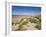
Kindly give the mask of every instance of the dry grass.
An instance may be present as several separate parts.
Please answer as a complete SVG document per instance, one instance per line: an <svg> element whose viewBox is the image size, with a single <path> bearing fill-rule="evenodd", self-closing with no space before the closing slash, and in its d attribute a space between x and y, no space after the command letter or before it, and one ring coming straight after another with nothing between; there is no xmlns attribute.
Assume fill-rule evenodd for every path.
<svg viewBox="0 0 46 37"><path fill-rule="evenodd" d="M19 31L24 30L40 30L41 28L41 16L16 16L18 15L12 17L12 30L14 31L18 31L21 30Z"/></svg>

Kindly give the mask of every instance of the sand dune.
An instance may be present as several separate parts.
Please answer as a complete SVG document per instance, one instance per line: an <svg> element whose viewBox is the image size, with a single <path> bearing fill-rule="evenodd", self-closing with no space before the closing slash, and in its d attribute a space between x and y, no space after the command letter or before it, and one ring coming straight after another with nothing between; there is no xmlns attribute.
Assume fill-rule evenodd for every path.
<svg viewBox="0 0 46 37"><path fill-rule="evenodd" d="M38 16L36 17L36 16L14 16L12 17L12 29L13 31L16 31L16 30L39 30L34 26L39 25L41 23L41 19L40 16ZM22 24L25 21L27 22L27 24ZM32 20L35 20L38 21L36 24L35 21ZM31 21L33 21L33 22L30 22L30 19L31 19ZM23 21L20 20L24 19ZM27 18L30 18L30 19ZM40 19L40 20L39 20ZM21 22L20 21L21 21ZM19 23L18 22L19 22ZM40 23L39 22L40 22ZM17 24L16 23L17 23ZM37 24L38 23L38 24Z"/></svg>

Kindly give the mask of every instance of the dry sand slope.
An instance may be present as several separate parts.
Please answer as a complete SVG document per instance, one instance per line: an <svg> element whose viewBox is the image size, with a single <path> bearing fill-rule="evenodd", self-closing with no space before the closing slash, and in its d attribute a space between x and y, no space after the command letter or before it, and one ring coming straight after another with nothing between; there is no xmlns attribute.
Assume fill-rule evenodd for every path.
<svg viewBox="0 0 46 37"><path fill-rule="evenodd" d="M39 30L35 27L33 27L37 25L38 24L27 21L30 19L25 19L26 18L30 18L34 20L34 19L38 21L39 23L39 19L38 19L34 16L13 16L12 19L12 29L13 31L20 30ZM25 22L26 20L27 24L23 24L21 23ZM19 22L19 23L16 24L16 22ZM20 20L24 19L23 21ZM40 17L39 16L39 18L40 18ZM20 22L20 21L21 21L22 22Z"/></svg>

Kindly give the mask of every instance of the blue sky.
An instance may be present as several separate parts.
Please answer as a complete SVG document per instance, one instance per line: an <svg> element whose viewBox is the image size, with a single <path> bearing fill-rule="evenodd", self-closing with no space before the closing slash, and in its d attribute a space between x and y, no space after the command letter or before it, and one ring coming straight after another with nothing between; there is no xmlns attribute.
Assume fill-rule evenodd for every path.
<svg viewBox="0 0 46 37"><path fill-rule="evenodd" d="M29 6L12 6L12 15L41 15L41 7L37 7Z"/></svg>

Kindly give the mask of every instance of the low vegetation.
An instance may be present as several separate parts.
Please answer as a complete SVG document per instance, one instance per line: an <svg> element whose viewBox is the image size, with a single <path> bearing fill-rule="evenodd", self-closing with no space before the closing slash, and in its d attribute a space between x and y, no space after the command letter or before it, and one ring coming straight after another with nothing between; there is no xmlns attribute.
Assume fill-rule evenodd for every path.
<svg viewBox="0 0 46 37"><path fill-rule="evenodd" d="M36 17L33 16L31 17L28 18L28 17L23 18L19 21L15 23L15 27L18 23L20 25L18 27L20 28L16 29L17 31L20 30L25 30L27 29L22 29L23 24L24 25L27 25L29 23L27 22L34 23L35 26L34 27L35 28L38 30L42 29L41 28L41 17L39 16L34 16ZM12 21L12 26L14 24ZM33 18L32 19L32 17L33 17ZM37 25L35 25L35 24L36 24Z"/></svg>

